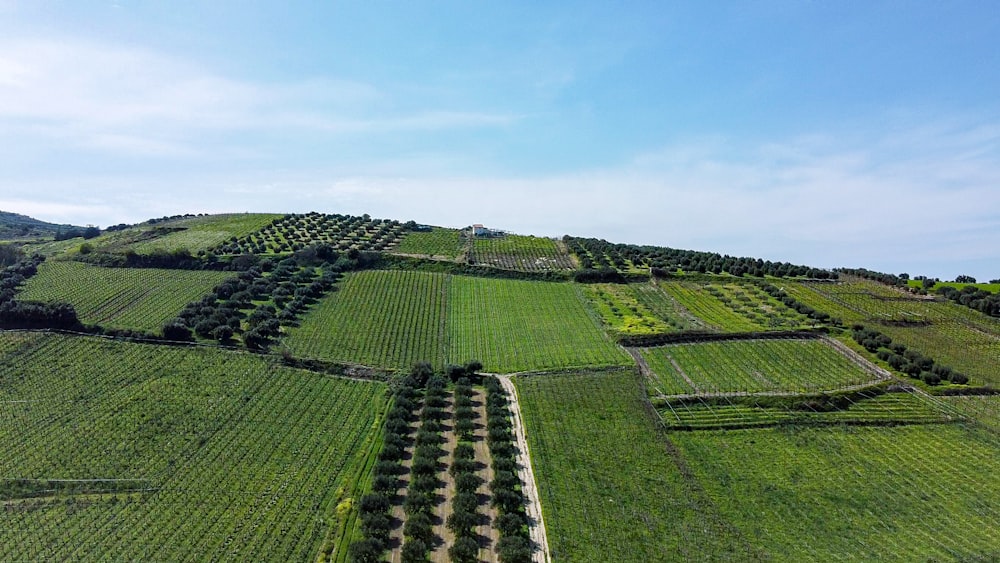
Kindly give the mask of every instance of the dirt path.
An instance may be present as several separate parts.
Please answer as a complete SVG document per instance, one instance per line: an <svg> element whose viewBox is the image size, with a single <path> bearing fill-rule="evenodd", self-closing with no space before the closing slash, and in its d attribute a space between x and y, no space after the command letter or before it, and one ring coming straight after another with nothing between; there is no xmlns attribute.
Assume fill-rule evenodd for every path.
<svg viewBox="0 0 1000 563"><path fill-rule="evenodd" d="M821 336L822 340L828 344L841 354L863 370L873 375L880 380L887 380L892 378L892 374L886 370L874 364L857 352L853 350L841 342L827 336Z"/></svg>
<svg viewBox="0 0 1000 563"><path fill-rule="evenodd" d="M512 416L516 444L519 453L517 461L519 468L519 475L524 487L524 492L527 499L526 512L529 520L530 538L539 548L533 555L533 562L538 563L551 563L551 559L536 482L532 468L528 446L525 436L525 431L521 415L516 388L509 376L497 376L507 393Z"/></svg>

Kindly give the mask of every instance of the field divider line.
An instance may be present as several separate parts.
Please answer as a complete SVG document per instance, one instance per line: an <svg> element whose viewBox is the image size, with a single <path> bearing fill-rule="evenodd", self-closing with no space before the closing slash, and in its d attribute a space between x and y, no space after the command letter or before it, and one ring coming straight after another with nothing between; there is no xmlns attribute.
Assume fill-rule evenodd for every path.
<svg viewBox="0 0 1000 563"><path fill-rule="evenodd" d="M526 511L528 516L532 523L529 527L529 531L532 541L538 545L540 551L533 553L532 558L536 563L551 563L551 557L538 491L538 486L533 470L516 388L509 376L499 375L497 377L507 393L509 398L509 406L512 418L516 442L519 450L519 475L524 486L524 492L528 500Z"/></svg>

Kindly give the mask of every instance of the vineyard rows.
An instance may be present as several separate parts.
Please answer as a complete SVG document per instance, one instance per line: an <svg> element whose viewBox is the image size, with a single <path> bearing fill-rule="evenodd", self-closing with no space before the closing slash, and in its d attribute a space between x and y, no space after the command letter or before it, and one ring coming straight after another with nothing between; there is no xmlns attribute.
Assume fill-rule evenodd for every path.
<svg viewBox="0 0 1000 563"><path fill-rule="evenodd" d="M156 331L177 314L187 303L198 299L211 290L213 286L232 276L231 272L123 268L108 268L72 262L50 260L41 264L36 275L30 278L17 296L19 300L62 301L72 304L82 322L109 327L151 331Z"/></svg>
<svg viewBox="0 0 1000 563"><path fill-rule="evenodd" d="M1000 363L1000 321L954 303L930 301L908 296L897 290L866 280L858 282L838 283L787 283L784 288L793 297L817 309L842 318L846 324L857 323L868 324L899 342L958 370L970 377L972 385L1000 385L1000 372L996 368Z"/></svg>
<svg viewBox="0 0 1000 563"><path fill-rule="evenodd" d="M364 271L348 275L341 290L326 297L303 318L300 327L289 329L283 343L296 355L331 360L362 363L384 368L407 369L417 361L428 360L439 365L445 362L458 363L476 357L492 372L509 372L560 368L589 365L627 365L627 358L603 332L587 312L575 287L570 284L479 278L405 271Z"/></svg>
<svg viewBox="0 0 1000 563"><path fill-rule="evenodd" d="M392 248L391 252L409 255L427 256L435 258L456 259L462 253L464 245L460 231L455 229L434 228L431 232L409 232Z"/></svg>
<svg viewBox="0 0 1000 563"><path fill-rule="evenodd" d="M474 238L469 263L489 265L505 269L529 271L555 271L576 269L576 265L563 245L556 241L548 238L518 235L506 235L502 237Z"/></svg>
<svg viewBox="0 0 1000 563"><path fill-rule="evenodd" d="M1000 457L996 456L998 437L956 424L883 427L781 427L766 429L671 433L671 439L680 449L690 469L723 515L770 559L785 561L891 560L896 561L987 561L1000 551L1000 510L995 500L1000 498Z"/></svg>
<svg viewBox="0 0 1000 563"><path fill-rule="evenodd" d="M887 393L861 392L860 396L848 399L849 406L830 410L811 408L808 401L803 401L794 408L768 405L760 406L746 400L740 401L735 398L725 401L689 401L674 403L667 401L665 406L658 409L664 424L671 429L696 430L761 427L782 424L833 425L840 424L863 425L883 425L941 423L955 420L930 403L926 398L910 393Z"/></svg>
<svg viewBox="0 0 1000 563"><path fill-rule="evenodd" d="M826 342L818 339L777 339L773 340L743 340L682 344L640 349L640 353L651 369L655 378L654 387L662 395L782 392L806 393L832 390L874 382L879 379L869 371L864 370Z"/></svg>
<svg viewBox="0 0 1000 563"><path fill-rule="evenodd" d="M695 485L685 478L663 434L647 412L636 376L628 372L514 377L543 509L548 542L554 560L591 562L635 562L662 561L665 556L675 560L752 560L755 552L717 514Z"/></svg>
<svg viewBox="0 0 1000 563"><path fill-rule="evenodd" d="M292 214L275 219L257 231L243 236L231 237L215 249L216 254L240 254L244 253L267 254L292 253L314 244L327 244L339 251L354 249L362 251L382 251L396 243L403 234L404 226L397 221L373 219L366 215L362 217L311 212L306 214Z"/></svg>
<svg viewBox="0 0 1000 563"><path fill-rule="evenodd" d="M0 462L0 479L143 479L149 482L148 492L16 500L6 506L5 524L0 530L0 560L76 559L172 560L211 556L228 559L304 560L313 558L328 532L340 491L352 488L349 478L372 445L373 429L384 401L384 385L333 379L279 366L256 356L202 348L180 348L124 343L100 339L37 334L27 338L3 332L0 361L0 400L5 406L0 423L0 445L7 453Z"/></svg>
<svg viewBox="0 0 1000 563"><path fill-rule="evenodd" d="M664 319L657 316L640 301L635 286L619 284L587 284L583 289L584 294L600 316L610 333L627 335L668 333L677 331L679 326L683 327L688 325L671 317Z"/></svg>

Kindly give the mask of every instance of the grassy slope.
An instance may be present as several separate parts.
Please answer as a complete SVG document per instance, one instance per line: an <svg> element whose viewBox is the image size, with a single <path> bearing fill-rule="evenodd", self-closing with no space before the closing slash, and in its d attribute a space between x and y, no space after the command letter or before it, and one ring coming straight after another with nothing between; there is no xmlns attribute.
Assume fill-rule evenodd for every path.
<svg viewBox="0 0 1000 563"><path fill-rule="evenodd" d="M314 558L330 526L340 487L347 487L377 434L377 417L385 403L385 385L341 380L281 367L255 356L214 350L128 344L89 338L4 333L0 338L0 400L7 405L0 414L0 478L139 479L146 493L14 501L0 530L0 560L78 559L177 560L196 558L303 560Z"/></svg>
<svg viewBox="0 0 1000 563"><path fill-rule="evenodd" d="M745 560L755 555L741 540L739 532L721 521L684 469L643 404L634 373L540 376L515 379L524 417L553 561L639 561Z"/></svg>
<svg viewBox="0 0 1000 563"><path fill-rule="evenodd" d="M721 512L774 561L828 561L849 559L866 561L989 560L1000 555L1000 536L989 531L1000 529L1000 480L995 479L1000 469L997 438L979 430L968 430L958 425L924 425L883 428L841 427L810 429L792 427L758 430L674 433L672 437Z"/></svg>
<svg viewBox="0 0 1000 563"><path fill-rule="evenodd" d="M21 300L64 301L73 304L82 322L110 327L157 331L166 322L177 315L185 305L200 298L222 281L233 276L232 272L117 268L98 267L75 262L62 262L50 261L42 264L36 275L30 278L18 296Z"/></svg>

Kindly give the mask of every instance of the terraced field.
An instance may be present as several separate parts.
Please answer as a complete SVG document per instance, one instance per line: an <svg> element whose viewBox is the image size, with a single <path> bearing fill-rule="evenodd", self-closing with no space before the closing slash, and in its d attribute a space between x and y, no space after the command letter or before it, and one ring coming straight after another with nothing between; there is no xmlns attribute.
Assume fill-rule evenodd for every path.
<svg viewBox="0 0 1000 563"><path fill-rule="evenodd" d="M22 300L53 301L66 301L74 306L81 321L87 324L96 324L106 327L132 329L156 332L168 321L176 316L185 305L200 298L222 281L233 276L231 272L121 268L107 268L67 261L45 261L39 268L37 274L29 279L17 297Z"/></svg>
<svg viewBox="0 0 1000 563"><path fill-rule="evenodd" d="M846 324L861 323L883 332L894 340L925 354L968 375L972 385L1000 385L1000 321L954 303L929 300L909 296L897 290L867 280L843 283L785 283L785 290L796 299L817 309L842 318Z"/></svg>
<svg viewBox="0 0 1000 563"><path fill-rule="evenodd" d="M283 367L259 356L202 348L182 348L114 342L102 339L39 334L0 333L0 446L6 454L0 460L0 497L5 512L0 533L0 560L185 560L206 558L302 561L315 559L326 541L335 542L341 522L336 504L356 491L361 469L372 448L387 398L384 384L341 380Z"/></svg>
<svg viewBox="0 0 1000 563"><path fill-rule="evenodd" d="M990 531L1000 529L1000 480L995 479L1000 467L997 436L976 429L949 424L884 427L834 427L808 428L789 426L766 429L671 433L671 438L723 517L767 558L776 561L927 561L990 561L1000 553L1000 536Z"/></svg>
<svg viewBox="0 0 1000 563"><path fill-rule="evenodd" d="M738 393L810 393L833 390L875 382L886 377L870 369L864 369L826 341L819 339L777 339L773 340L742 340L680 344L643 349L639 351L653 372L655 389L663 395Z"/></svg>

